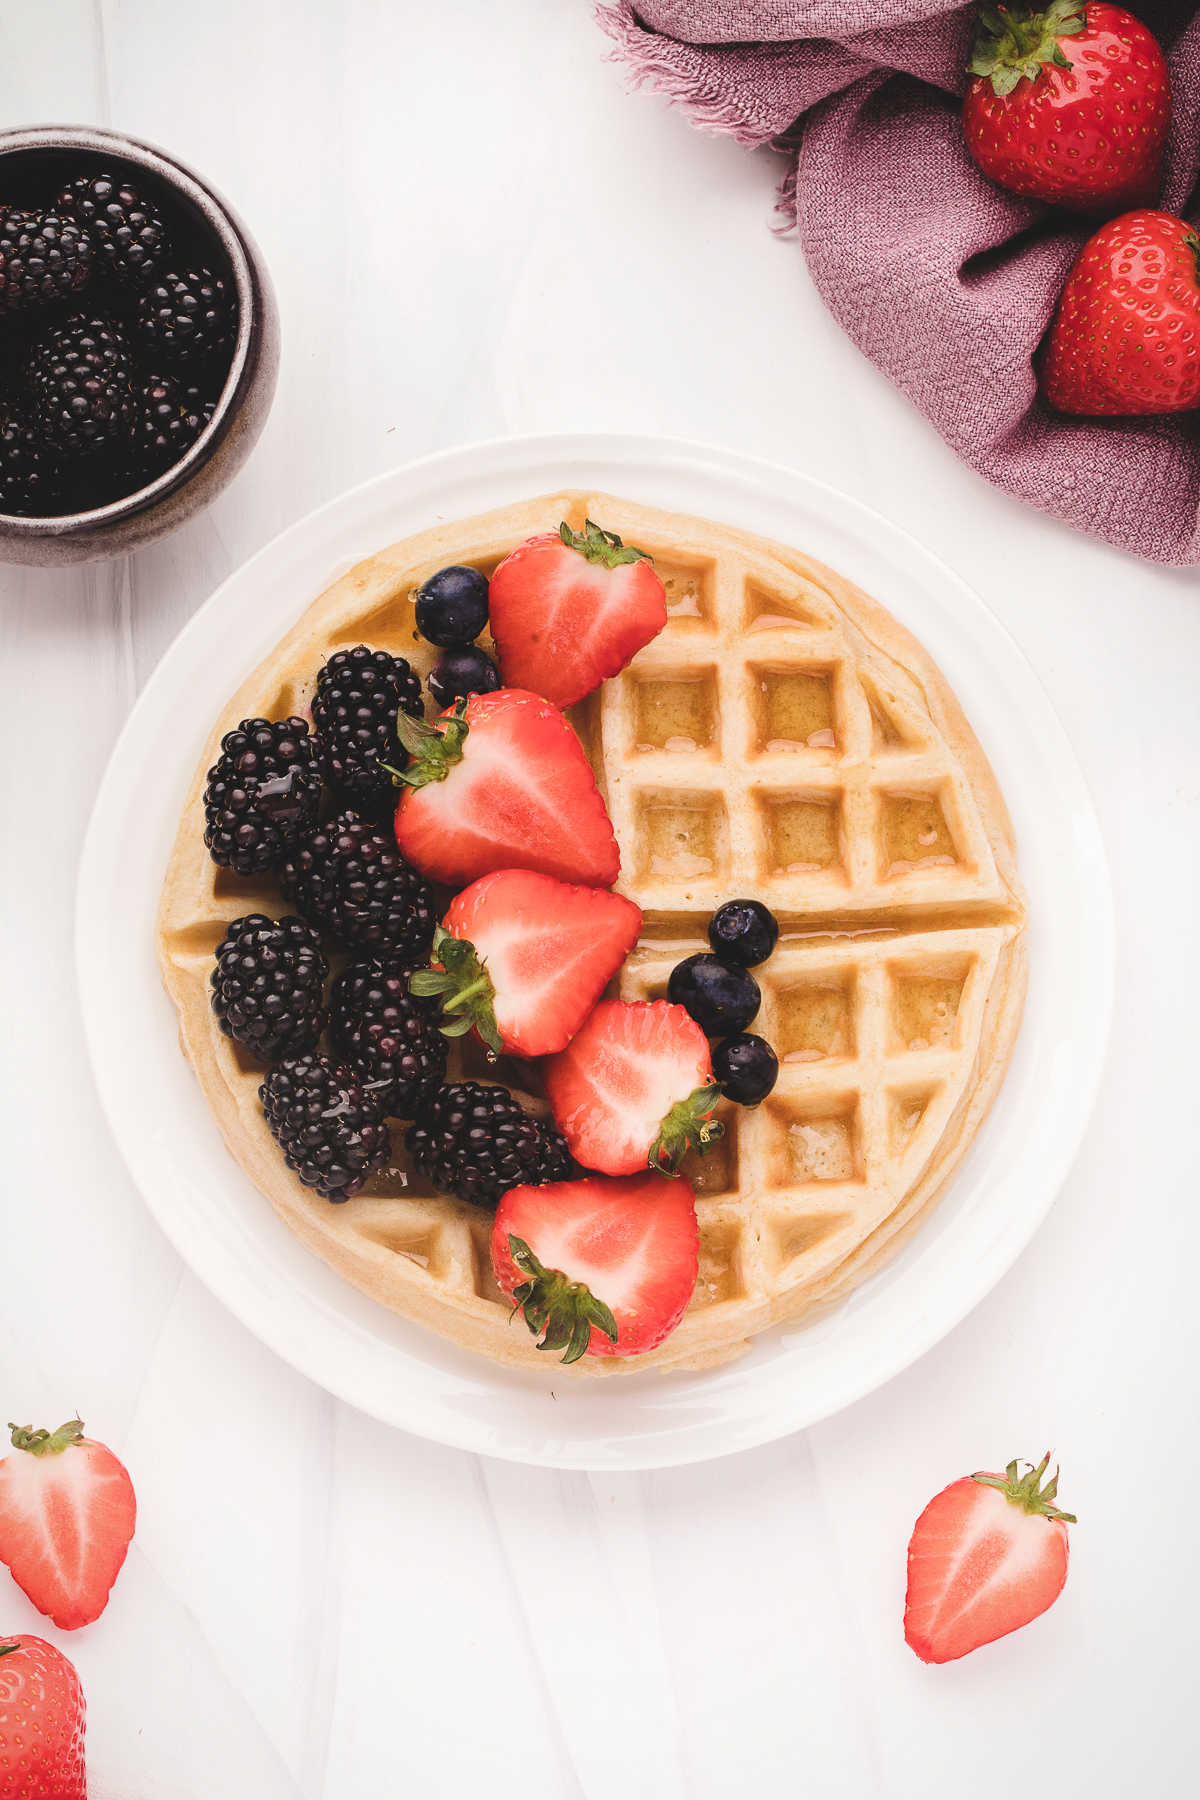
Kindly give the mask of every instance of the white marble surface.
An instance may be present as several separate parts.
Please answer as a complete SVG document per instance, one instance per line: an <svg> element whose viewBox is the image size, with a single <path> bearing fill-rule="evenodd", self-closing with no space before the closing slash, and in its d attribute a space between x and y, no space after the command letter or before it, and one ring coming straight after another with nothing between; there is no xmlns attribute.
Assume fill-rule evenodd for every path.
<svg viewBox="0 0 1200 1800"><path fill-rule="evenodd" d="M257 234L278 282L286 345L277 406L253 461L208 517L132 560L60 575L0 569L0 813L4 846L2 1415L55 1423L75 1409L128 1459L142 1503L138 1537L108 1612L95 1627L65 1638L89 1692L92 1790L102 1800L376 1800L404 1793L691 1800L764 1792L896 1800L954 1791L997 1800L1017 1781L1066 1797L1188 1792L1196 1632L1197 1329L1196 1070L1200 599L1197 576L1128 561L998 497L962 467L823 315L794 244L767 231L776 162L695 134L657 99L628 95L582 0L340 0L65 0L0 6L0 117L110 123L175 148L229 194ZM106 1135L80 1042L71 953L72 888L82 833L107 750L161 650L219 580L280 529L351 483L430 449L501 433L580 427L665 431L778 457L867 499L945 556L1005 618L1046 682L1092 781L1115 874L1119 932L1118 1021L1101 1102L1083 1154L1049 1221L1008 1279L941 1347L875 1397L803 1436L734 1460L619 1480L523 1471L424 1444L359 1417L280 1364L200 1289L150 1222ZM1080 1520L1066 1595L1037 1627L957 1666L925 1670L900 1638L905 1538L919 1506L953 1475L1052 1444ZM22 1595L0 1576L0 1627L39 1628Z"/></svg>

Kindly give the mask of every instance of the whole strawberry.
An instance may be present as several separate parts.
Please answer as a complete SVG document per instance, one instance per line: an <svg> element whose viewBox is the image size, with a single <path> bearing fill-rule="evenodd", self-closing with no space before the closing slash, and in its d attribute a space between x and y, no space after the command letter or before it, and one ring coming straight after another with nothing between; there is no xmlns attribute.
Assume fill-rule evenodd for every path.
<svg viewBox="0 0 1200 1800"><path fill-rule="evenodd" d="M1085 211L1108 211L1152 202L1159 190L1163 149L1170 118L1169 77L1161 48L1148 29L1123 8L1097 0L1053 0L1039 9L1019 4L981 7L963 116L966 147L985 175L1014 192Z"/></svg>
<svg viewBox="0 0 1200 1800"><path fill-rule="evenodd" d="M38 1636L23 1634L17 1638L0 1639L0 1800L87 1800L84 1754L85 1700L73 1664L53 1646Z"/></svg>
<svg viewBox="0 0 1200 1800"><path fill-rule="evenodd" d="M1041 382L1047 401L1062 413L1098 416L1164 414L1200 406L1200 237L1185 221L1165 212L1145 210L1125 214L1102 227L1084 246L1064 286L1042 363Z"/></svg>

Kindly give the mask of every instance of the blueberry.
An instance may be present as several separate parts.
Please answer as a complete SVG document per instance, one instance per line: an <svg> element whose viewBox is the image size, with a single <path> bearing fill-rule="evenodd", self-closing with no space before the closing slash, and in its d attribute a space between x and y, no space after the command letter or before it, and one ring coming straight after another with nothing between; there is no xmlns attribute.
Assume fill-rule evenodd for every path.
<svg viewBox="0 0 1200 1800"><path fill-rule="evenodd" d="M466 646L476 638L488 622L488 580L477 569L452 564L432 575L416 592L415 611L418 631L430 642L440 647Z"/></svg>
<svg viewBox="0 0 1200 1800"><path fill-rule="evenodd" d="M487 693L495 691L502 685L498 669L491 659L475 645L447 650L426 679L430 693L439 707L445 708L461 697L473 693Z"/></svg>
<svg viewBox="0 0 1200 1800"><path fill-rule="evenodd" d="M678 964L671 973L668 988L668 999L683 1006L709 1036L741 1031L758 1013L761 996L757 982L747 970L729 965L709 953L696 953Z"/></svg>
<svg viewBox="0 0 1200 1800"><path fill-rule="evenodd" d="M775 1085L779 1067L776 1053L768 1042L760 1036L742 1032L723 1041L715 1047L712 1056L714 1074L727 1098L740 1105L755 1105L768 1095Z"/></svg>
<svg viewBox="0 0 1200 1800"><path fill-rule="evenodd" d="M737 899L725 903L712 916L708 929L708 938L714 952L726 962L745 967L754 966L766 960L773 951L779 935L779 925L767 907L754 899Z"/></svg>

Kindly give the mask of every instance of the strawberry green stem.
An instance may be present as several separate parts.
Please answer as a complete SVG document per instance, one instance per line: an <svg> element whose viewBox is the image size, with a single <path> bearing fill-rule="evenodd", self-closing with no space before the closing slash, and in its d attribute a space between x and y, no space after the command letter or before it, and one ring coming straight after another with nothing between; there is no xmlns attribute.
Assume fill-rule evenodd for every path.
<svg viewBox="0 0 1200 1800"><path fill-rule="evenodd" d="M568 548L576 551L589 561L609 569L643 560L654 561L648 552L624 544L620 536L601 527L588 518L583 533L575 532L565 520L559 526L559 538Z"/></svg>
<svg viewBox="0 0 1200 1800"><path fill-rule="evenodd" d="M1200 238L1195 231L1188 231L1184 238L1183 243L1184 247L1191 253L1195 267L1195 278L1200 285Z"/></svg>
<svg viewBox="0 0 1200 1800"><path fill-rule="evenodd" d="M473 1028L487 1047L495 1054L501 1054L502 1044L494 1009L495 991L484 960L470 941L455 937L440 924L435 931L432 949L434 962L440 966L415 971L409 978L409 990L415 996L441 998L443 1015L452 1015L439 1026L444 1036L461 1036Z"/></svg>
<svg viewBox="0 0 1200 1800"><path fill-rule="evenodd" d="M1007 1500L1029 1513L1068 1523L1077 1523L1076 1516L1059 1510L1053 1503L1057 1495L1058 1469L1043 1488L1041 1483L1051 1460L1049 1451L1038 1465L1025 1464L1029 1472L1023 1477L1018 1474L1019 1464L1016 1459L1007 1464L1004 1477L978 1471L970 1478L979 1483L992 1487L1002 1492Z"/></svg>
<svg viewBox="0 0 1200 1800"><path fill-rule="evenodd" d="M16 1640L8 1642L0 1643L0 1658L7 1655L22 1648L21 1640Z"/></svg>
<svg viewBox="0 0 1200 1800"><path fill-rule="evenodd" d="M58 1454L82 1441L84 1429L82 1421L76 1417L62 1425L54 1434L44 1429L36 1430L29 1426L21 1427L9 1422L12 1447L39 1456Z"/></svg>
<svg viewBox="0 0 1200 1800"><path fill-rule="evenodd" d="M412 717L402 709L397 712L396 731L402 747L409 753L410 761L405 770L398 770L385 763L379 764L392 778L394 784L417 788L445 779L451 767L462 759L464 742L470 729L465 716L469 699L463 697L456 703L452 712L442 718L439 724Z"/></svg>
<svg viewBox="0 0 1200 1800"><path fill-rule="evenodd" d="M995 96L1002 98L1012 92L1022 79L1036 80L1046 65L1069 69L1072 65L1059 40L1080 33L1087 27L1086 6L1078 0L1050 0L1050 4L1036 9L1026 4L982 6L979 12L972 55L967 68L972 75L989 79Z"/></svg>
<svg viewBox="0 0 1200 1800"><path fill-rule="evenodd" d="M521 1312L540 1350L564 1349L563 1364L574 1363L588 1350L593 1325L616 1344L619 1331L611 1311L584 1283L571 1281L562 1271L545 1268L525 1241L509 1234L508 1247L515 1267L527 1278L513 1290L514 1314Z"/></svg>
<svg viewBox="0 0 1200 1800"><path fill-rule="evenodd" d="M713 1081L693 1091L685 1100L673 1106L661 1123L659 1131L649 1150L648 1163L651 1168L664 1175L675 1176L688 1149L695 1148L703 1155L723 1136L724 1126L710 1116L722 1094L719 1086Z"/></svg>

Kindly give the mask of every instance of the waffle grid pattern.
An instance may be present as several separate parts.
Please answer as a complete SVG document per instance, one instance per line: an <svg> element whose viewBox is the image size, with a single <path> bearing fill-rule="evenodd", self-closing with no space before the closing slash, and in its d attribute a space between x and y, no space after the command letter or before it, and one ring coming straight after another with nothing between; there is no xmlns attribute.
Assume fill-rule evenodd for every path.
<svg viewBox="0 0 1200 1800"><path fill-rule="evenodd" d="M782 1058L778 1088L759 1109L723 1108L727 1135L710 1157L690 1161L701 1231L701 1277L685 1322L661 1350L631 1366L698 1367L736 1353L757 1330L846 1292L938 1194L992 1097L1019 1017L1023 969L1022 915L1002 801L969 733L958 740L929 693L948 699L932 666L879 648L888 618L829 571L730 531L601 498L565 494L428 534L361 564L322 596L229 705L201 763L168 874L159 926L165 982L179 1010L182 1038L232 1150L293 1230L361 1289L462 1344L506 1361L542 1366L490 1276L488 1216L425 1188L399 1157L352 1202L333 1208L305 1191L284 1169L257 1105L261 1069L217 1030L206 1001L212 954L229 920L250 910L283 911L270 880L247 882L212 868L200 842L198 796L220 732L242 716L306 713L319 663L335 649L361 641L405 655L425 674L430 650L416 639L409 592L426 574L452 560L490 569L524 535L591 516L653 553L668 590L668 628L573 715L608 803L624 861L620 886L645 912L643 938L619 978L624 998L659 998L676 960L701 947L710 911L737 893L755 893L776 911L784 931L774 956L755 972L764 991L759 1028ZM460 1040L447 1078L498 1079L541 1106L531 1065L504 1060L497 1067ZM631 1364L584 1359L583 1373L619 1374Z"/></svg>

